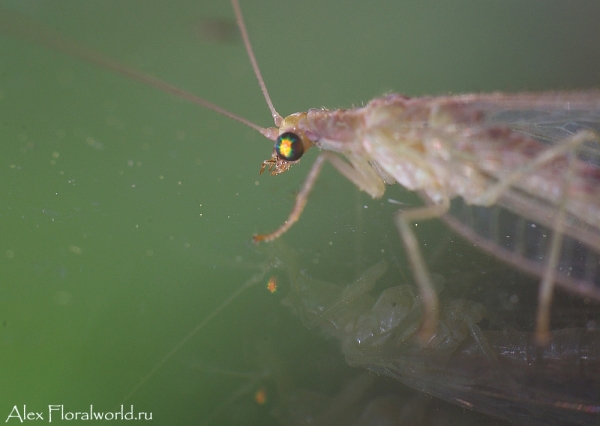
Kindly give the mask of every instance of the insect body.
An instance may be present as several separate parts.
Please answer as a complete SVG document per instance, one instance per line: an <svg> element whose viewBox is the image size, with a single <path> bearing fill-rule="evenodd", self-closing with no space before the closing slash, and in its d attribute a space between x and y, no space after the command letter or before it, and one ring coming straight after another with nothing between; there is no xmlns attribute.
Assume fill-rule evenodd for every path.
<svg viewBox="0 0 600 426"><path fill-rule="evenodd" d="M437 323L438 309L437 300L411 224L416 221L437 217L446 219L459 233L497 256L541 277L537 326L539 342L548 342L549 314L554 282L573 293L600 301L600 152L598 134L600 123L600 91L499 94L412 98L393 94L373 100L361 108L342 110L313 109L283 118L274 108L259 71L237 1L233 0L233 5L248 54L270 110L276 127L263 128L216 105L142 72L128 67L39 25L28 30L29 25L6 14L2 14L2 30L95 64L188 100L249 126L275 142L272 157L262 163L261 172L268 169L272 175L285 172L313 145L322 150L297 197L295 205L286 222L274 232L255 236L254 242L274 240L287 231L299 218L324 163L329 162L343 175L374 198L382 197L386 184L398 183L423 195L424 206L396 213L395 222L404 244L424 301L423 337L431 337ZM487 208L499 206L548 230L547 243L534 257L516 249L503 247L497 238L478 233L473 222L452 215L452 200L463 200L466 205ZM573 268L584 273L573 277ZM578 245L575 256L570 247Z"/></svg>
<svg viewBox="0 0 600 426"><path fill-rule="evenodd" d="M547 343L550 300L554 281L561 283L569 290L599 299L597 266L593 265L594 271L575 288L569 280L569 272L557 270L562 251L563 233L576 241L586 240L585 249L600 254L600 170L598 166L598 137L589 127L554 138L551 145L532 137L539 122L520 122L519 118L530 112L544 113L562 125L585 119L592 120L592 130L600 125L600 92L505 95L501 94L460 96L412 99L394 94L372 101L362 108L349 110L311 110L288 117L281 122L279 130L283 136L296 135L303 149L315 145L324 151L316 161L297 199L295 207L285 224L271 234L255 236L255 241L271 241L287 231L298 218L324 161L328 161L342 174L374 198L380 198L385 190L385 183L398 182L408 189L420 191L426 203L424 207L397 213L396 224L404 242L425 304L424 336L430 336L435 328L437 303L415 236L410 227L412 221L444 216L448 212L452 198L460 197L466 204L486 207L498 204L545 225L554 232L547 249L537 261L545 265L541 270L540 308L537 321L538 339ZM266 162L274 174L283 173L294 163L279 151L276 145L272 158ZM511 121L503 117L507 109L515 113ZM331 153L344 154L348 163Z"/></svg>
<svg viewBox="0 0 600 426"><path fill-rule="evenodd" d="M438 309L437 299L415 236L410 227L410 222L444 216L450 209L451 200L460 196L468 205L485 206L500 205L546 225L552 234L547 251L536 260L544 266L536 270L541 279L536 327L538 344L547 344L550 339L550 306L555 281L568 290L600 301L600 273L596 272L600 261L600 139L600 91L505 95L501 94L419 98L412 99L394 94L369 102L364 108L345 110L314 109L282 118L274 108L256 62L237 0L232 0L239 27L256 75L277 127L260 130L262 134L276 141L272 156L262 164L261 174L267 165L272 176L287 171L313 144L322 150L296 199L295 206L284 224L272 233L254 236L254 242L274 240L287 231L299 218L326 159L343 175L374 198L381 198L387 183L398 183L423 195L425 206L396 213L395 222L407 251L424 302L424 322L420 337L425 341L433 335L437 323ZM594 253L590 262L593 272L574 285L560 266L564 233L579 243L586 233L585 249ZM458 225L453 227L469 239L471 230ZM486 245L493 254L500 250L492 243ZM523 264L517 254L513 263L519 266ZM333 153L343 154L349 162L344 161ZM498 256L510 261L510 256Z"/></svg>

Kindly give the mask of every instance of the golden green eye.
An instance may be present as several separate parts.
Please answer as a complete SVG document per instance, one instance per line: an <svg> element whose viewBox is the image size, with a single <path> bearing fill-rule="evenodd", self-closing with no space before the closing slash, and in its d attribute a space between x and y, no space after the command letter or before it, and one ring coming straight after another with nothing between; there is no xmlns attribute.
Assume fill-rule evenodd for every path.
<svg viewBox="0 0 600 426"><path fill-rule="evenodd" d="M287 132L280 135L277 139L275 145L275 150L279 158L283 160L291 162L299 160L302 156L304 152L304 146L300 137L294 133L290 132Z"/></svg>

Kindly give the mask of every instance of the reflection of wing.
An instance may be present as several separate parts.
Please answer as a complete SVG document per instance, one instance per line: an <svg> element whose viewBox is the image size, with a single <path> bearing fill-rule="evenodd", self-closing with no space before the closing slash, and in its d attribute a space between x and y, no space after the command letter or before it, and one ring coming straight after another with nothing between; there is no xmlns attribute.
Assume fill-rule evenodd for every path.
<svg viewBox="0 0 600 426"><path fill-rule="evenodd" d="M525 333L484 332L487 341L498 356L498 360L491 360L483 354L478 345L472 338L466 339L457 352L449 358L439 356L434 353L427 355L427 351L421 348L397 348L395 356L374 356L371 364L362 357L362 366L380 374L392 377L414 388L453 403L523 425L584 425L597 424L600 420L600 381L598 352L600 333L579 329L569 329L553 332L555 344L544 352L542 360L520 358L527 354L527 346L520 345ZM577 348L572 346L577 337L590 340L589 346L582 344ZM565 350L557 347L563 343L562 336L571 340ZM353 353L346 353L348 361L352 362ZM560 360L552 359L551 354L562 356ZM593 352L593 359L583 359Z"/></svg>

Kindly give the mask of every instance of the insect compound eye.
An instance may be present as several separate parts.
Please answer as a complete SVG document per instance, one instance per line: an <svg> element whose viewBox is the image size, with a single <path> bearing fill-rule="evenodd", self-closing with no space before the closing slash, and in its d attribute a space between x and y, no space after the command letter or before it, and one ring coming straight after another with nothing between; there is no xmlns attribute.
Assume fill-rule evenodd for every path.
<svg viewBox="0 0 600 426"><path fill-rule="evenodd" d="M302 141L300 137L294 133L290 132L286 132L279 135L275 143L275 150L279 158L283 160L291 162L299 160L302 156L304 152L304 146Z"/></svg>

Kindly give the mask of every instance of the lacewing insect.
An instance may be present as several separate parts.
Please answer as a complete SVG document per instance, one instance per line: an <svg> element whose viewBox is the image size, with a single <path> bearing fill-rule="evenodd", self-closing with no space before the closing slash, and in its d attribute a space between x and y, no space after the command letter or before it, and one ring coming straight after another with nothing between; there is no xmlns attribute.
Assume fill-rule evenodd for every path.
<svg viewBox="0 0 600 426"><path fill-rule="evenodd" d="M600 91L470 95L412 98L394 93L371 101L363 107L345 110L312 109L282 117L274 108L254 55L238 2L232 1L238 24L250 60L276 127L263 128L206 100L140 71L130 68L40 25L33 29L6 16L2 21L3 30L110 70L190 101L251 127L276 143L271 157L263 162L260 172L267 170L273 175L285 172L312 146L322 149L297 196L294 208L283 225L273 232L254 236L254 242L274 240L286 232L299 218L325 162L329 163L359 188L375 198L384 196L385 184L398 183L422 195L424 206L396 213L395 222L405 247L424 302L424 319L421 336L427 339L434 334L438 313L437 298L411 224L424 219L442 218L462 235L497 256L541 278L537 321L538 341L547 342L549 338L549 316L554 284L583 297L600 300L600 156L598 133L600 126ZM526 240L511 246L501 243L499 234L508 226L497 218L505 212L527 220L525 226L537 225L545 231L532 243ZM455 212L455 203L462 202L471 212L466 216ZM523 229L513 231L516 237L529 238ZM493 232L484 232L477 226L484 221Z"/></svg>
<svg viewBox="0 0 600 426"><path fill-rule="evenodd" d="M579 93L550 93L534 95L478 95L458 97L411 99L399 96L372 101L365 109L350 111L310 111L305 118L330 115L331 123L316 123L324 126L339 125L348 116L348 127L335 129L343 136L351 131L351 125L368 119L378 123L382 137L378 141L394 141L397 130L388 118L396 114L406 119L404 124L415 138L401 152L413 161L412 166L424 167L414 176L427 181L426 171L448 170L461 177L465 191L478 184L482 186L505 182L506 188L498 187L500 196L492 207L469 204L473 200L462 194L453 200L448 216L444 217L465 236L498 256L505 252L507 260L540 276L556 271L555 282L577 294L597 299L598 275L593 259L598 247L597 194L598 149L592 139L577 146L575 139L569 152L577 154L577 158L570 159L559 150L552 152L557 157L548 170L541 163L537 170L520 169L525 176L518 177L519 165L553 147L562 146L581 130L598 128L598 95L594 92ZM44 32L36 41L163 90L177 95L253 126L210 103L150 76L131 69L51 32ZM339 157L327 153L318 160L305 185L304 195L298 198L303 204L325 159L339 165L337 169L368 173L367 177L350 173L360 185L371 184L383 187L381 177L387 184L395 181L367 151L350 150L342 153L350 160L350 166ZM548 268L548 241L553 234L561 236L563 241L554 244L558 249L556 268ZM130 393L134 392L185 343L184 339L156 365ZM272 171L284 171L292 162L285 162L276 156L265 162L264 169L273 166ZM381 143L379 150L388 149L390 153L376 154L391 161L398 157L397 146ZM285 137L281 142L284 151L294 152L294 137ZM335 150L332 139L314 140L317 147ZM514 246L505 245L500 239L508 233L521 243ZM192 331L191 336L221 311L220 307ZM531 223L550 232L535 234L528 233ZM421 261L420 269L427 285L427 271ZM262 282L266 272L248 282ZM435 293L432 293L431 312L435 313ZM257 128L269 136L280 132ZM434 325L436 316L431 314L426 317ZM414 240L413 256L420 256ZM462 199L466 201L462 207L453 203ZM441 179L433 179L429 182L435 187ZM561 183L569 183L561 195ZM547 190L552 197L546 198L541 193ZM483 135L481 147L477 130ZM511 181L510 171L518 171ZM449 198L456 194L441 192ZM530 171L531 180L524 179ZM32 32L22 36L32 38ZM340 142L339 151L345 149ZM442 185L440 191L449 189Z"/></svg>
<svg viewBox="0 0 600 426"><path fill-rule="evenodd" d="M274 240L287 231L299 218L325 161L329 162L343 175L374 198L383 197L386 183L399 183L408 189L421 192L426 206L396 213L396 225L404 243L424 302L424 322L421 335L427 340L434 334L438 312L437 299L415 236L410 227L411 222L443 216L450 211L452 199L459 197L468 205L487 207L498 204L544 225L553 232L548 247L539 260L547 265L540 272L539 307L536 326L538 342L549 342L549 314L554 282L565 283L566 287L600 300L600 291L596 285L598 256L593 254L584 261L588 280L569 286L569 271L561 271L564 235L578 243L588 231L592 235L583 251L585 257L600 249L600 176L597 128L600 124L600 92L470 95L411 99L401 95L392 94L371 101L365 107L346 110L313 109L282 118L274 108L256 62L238 3L234 0L233 4L249 57L277 127L260 131L276 142L271 158L262 163L261 174L267 167L272 176L286 172L313 144L322 150L296 199L295 206L284 224L272 233L254 236L254 242ZM346 161L333 153L344 155ZM469 239L469 232L461 232Z"/></svg>

